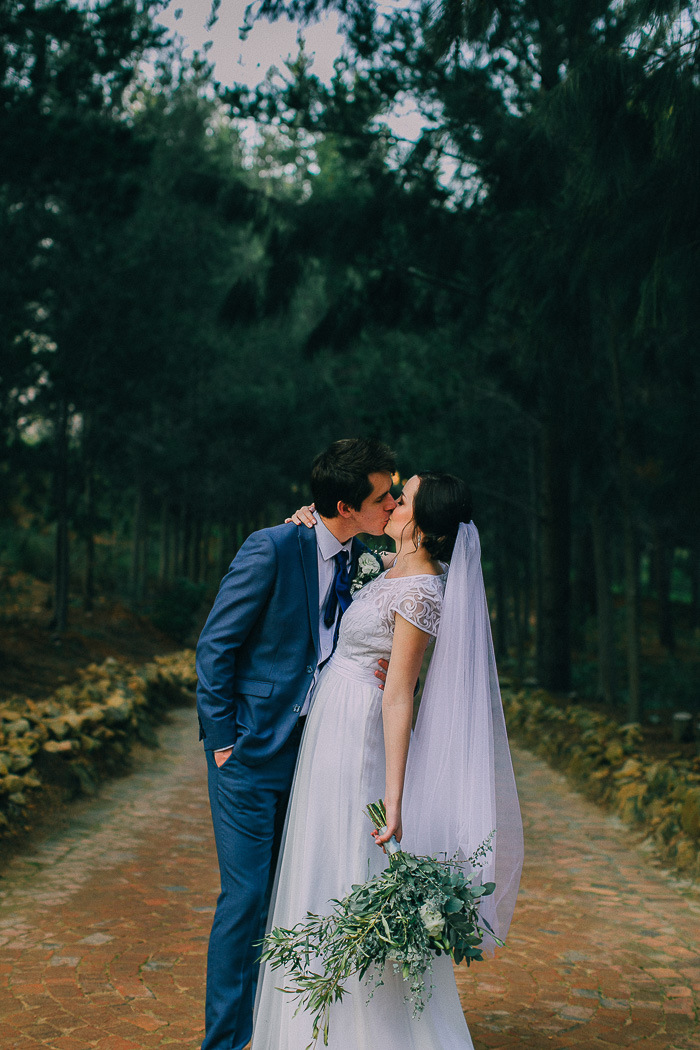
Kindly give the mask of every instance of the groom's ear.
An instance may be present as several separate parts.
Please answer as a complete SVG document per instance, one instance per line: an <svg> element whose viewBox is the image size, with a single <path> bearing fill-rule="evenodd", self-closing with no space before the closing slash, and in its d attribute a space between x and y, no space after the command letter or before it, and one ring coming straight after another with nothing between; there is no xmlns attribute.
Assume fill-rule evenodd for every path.
<svg viewBox="0 0 700 1050"><path fill-rule="evenodd" d="M353 510L348 504L341 501L337 502L337 512L340 517L347 518L351 517Z"/></svg>

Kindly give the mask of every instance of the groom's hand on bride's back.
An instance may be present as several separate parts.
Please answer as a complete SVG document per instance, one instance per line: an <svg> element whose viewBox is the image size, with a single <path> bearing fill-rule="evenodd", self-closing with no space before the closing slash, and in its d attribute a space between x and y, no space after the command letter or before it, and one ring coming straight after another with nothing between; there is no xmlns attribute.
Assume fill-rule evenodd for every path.
<svg viewBox="0 0 700 1050"><path fill-rule="evenodd" d="M385 685L389 662L383 658L378 661L379 667L375 672L375 676L379 679L379 687L382 691ZM414 697L417 693L420 686L420 678L416 682L414 690Z"/></svg>

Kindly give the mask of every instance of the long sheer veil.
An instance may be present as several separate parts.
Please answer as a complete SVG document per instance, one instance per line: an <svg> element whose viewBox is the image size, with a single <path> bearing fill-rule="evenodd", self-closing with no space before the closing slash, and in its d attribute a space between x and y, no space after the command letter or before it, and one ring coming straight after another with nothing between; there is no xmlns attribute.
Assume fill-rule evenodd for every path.
<svg viewBox="0 0 700 1050"><path fill-rule="evenodd" d="M480 558L480 540L474 523L461 524L450 565L435 648L427 676L416 727L409 751L404 794L402 848L415 853L456 855L463 865L493 830L492 849L482 861L480 881L497 883L495 893L483 899L481 911L498 938L505 939L515 906L523 860L522 824L501 699ZM491 937L483 945L493 948Z"/></svg>

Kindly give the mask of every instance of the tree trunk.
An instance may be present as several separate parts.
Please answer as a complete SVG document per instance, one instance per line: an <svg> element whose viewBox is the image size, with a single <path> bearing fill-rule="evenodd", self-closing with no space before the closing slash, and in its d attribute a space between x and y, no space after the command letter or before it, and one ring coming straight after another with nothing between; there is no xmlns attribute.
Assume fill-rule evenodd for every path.
<svg viewBox="0 0 700 1050"><path fill-rule="evenodd" d="M694 630L700 626L700 557L696 548L689 551L689 567L691 591L690 624L691 630Z"/></svg>
<svg viewBox="0 0 700 1050"><path fill-rule="evenodd" d="M68 406L63 398L59 403L56 424L56 455L54 481L55 489L56 524L55 569L55 590L54 613L51 626L58 634L66 630L68 615L70 561L69 557L68 498Z"/></svg>
<svg viewBox="0 0 700 1050"><path fill-rule="evenodd" d="M571 558L570 515L570 461L556 417L550 417L545 423L542 433L542 523L541 527L542 573L542 644L539 677L543 687L556 691L568 691L571 685L570 616L570 562Z"/></svg>
<svg viewBox="0 0 700 1050"><path fill-rule="evenodd" d="M191 556L192 534L192 523L190 510L185 501L183 500L181 511L182 549L181 574L184 578L191 578Z"/></svg>
<svg viewBox="0 0 700 1050"><path fill-rule="evenodd" d="M616 335L612 332L610 338L613 402L616 421L622 519L625 593L626 605L626 636L628 683L627 719L631 722L639 722L642 715L641 686L640 604L639 585L639 554L633 516L633 505L632 466L625 419L620 359Z"/></svg>
<svg viewBox="0 0 700 1050"><path fill-rule="evenodd" d="M161 587L171 580L172 576L171 556L172 552L172 532L169 500L165 495L161 502L159 551L158 582Z"/></svg>
<svg viewBox="0 0 700 1050"><path fill-rule="evenodd" d="M535 606L534 599L534 587L532 575L533 569L532 557L525 558L522 568L522 593L521 620L524 648L528 649L531 639L533 610Z"/></svg>
<svg viewBox="0 0 700 1050"><path fill-rule="evenodd" d="M497 551L493 564L494 578L495 612L493 627L494 650L497 661L503 659L507 654L507 618L506 593L504 581L503 560L500 544L497 543Z"/></svg>
<svg viewBox="0 0 700 1050"><path fill-rule="evenodd" d="M227 525L221 525L220 529L219 550L219 560L218 565L220 579L226 574L236 552L236 535L238 527L237 523L230 523Z"/></svg>
<svg viewBox="0 0 700 1050"><path fill-rule="evenodd" d="M654 529L654 586L656 591L657 605L657 622L659 643L671 653L675 652L675 636L671 595L673 556L673 551L670 551L659 529Z"/></svg>
<svg viewBox="0 0 700 1050"><path fill-rule="evenodd" d="M148 502L144 492L144 508L142 528L141 559L141 601L143 602L148 598L149 584L149 576L148 572L149 560L149 535Z"/></svg>
<svg viewBox="0 0 700 1050"><path fill-rule="evenodd" d="M513 589L513 616L516 656L516 674L518 679L521 683L525 673L525 654L527 635L527 580L523 579L519 566L512 579Z"/></svg>
<svg viewBox="0 0 700 1050"><path fill-rule="evenodd" d="M92 422L89 414L85 413L83 419L82 448L82 464L84 476L84 524L82 532L82 537L85 547L85 571L83 583L83 608L85 612L92 612L94 607L95 589L95 532L97 524L95 510L95 480L92 450Z"/></svg>
<svg viewBox="0 0 700 1050"><path fill-rule="evenodd" d="M201 518L198 514L194 522L191 550L190 578L196 583L200 582L202 570L202 553L203 531L203 523Z"/></svg>
<svg viewBox="0 0 700 1050"><path fill-rule="evenodd" d="M206 584L209 580L210 568L210 554L212 527L210 519L208 519L202 523L200 543L200 570L198 582Z"/></svg>
<svg viewBox="0 0 700 1050"><path fill-rule="evenodd" d="M596 501L591 505L590 512L593 541L594 567L596 590L598 655L598 694L610 707L614 706L615 697L614 650L614 612L610 580L610 562L606 526L600 504Z"/></svg>
<svg viewBox="0 0 700 1050"><path fill-rule="evenodd" d="M183 575L182 565L183 561L184 511L184 504L180 503L179 507L175 507L176 514L173 518L173 533L174 537L173 552L173 572L172 577L175 579Z"/></svg>
<svg viewBox="0 0 700 1050"><path fill-rule="evenodd" d="M585 522L581 522L572 535L573 580L572 591L572 608L577 634L582 633L582 629L586 622L596 609L596 588L592 536L591 530Z"/></svg>
<svg viewBox="0 0 700 1050"><path fill-rule="evenodd" d="M538 465L535 435L533 431L531 435L528 460L529 472L530 504L532 508L531 523L531 537L530 576L532 583L532 605L535 617L535 665L537 677L541 678L542 668L543 636L542 591L542 581L541 520L539 494L537 481L538 473Z"/></svg>
<svg viewBox="0 0 700 1050"><path fill-rule="evenodd" d="M95 554L94 525L95 521L94 480L92 465L88 464L86 468L85 491L86 522L85 543L85 557L86 561L83 596L83 607L86 612L92 612L94 607L95 587Z"/></svg>
<svg viewBox="0 0 700 1050"><path fill-rule="evenodd" d="M639 582L639 557L637 539L634 527L629 517L625 514L623 530L627 638L628 694L627 719L631 722L638 722L641 717L641 649L640 640L641 628Z"/></svg>
<svg viewBox="0 0 700 1050"><path fill-rule="evenodd" d="M146 521L145 490L143 480L139 477L136 482L134 502L134 515L132 535L132 551L130 577L130 591L132 600L137 607L143 602L145 595L146 559Z"/></svg>

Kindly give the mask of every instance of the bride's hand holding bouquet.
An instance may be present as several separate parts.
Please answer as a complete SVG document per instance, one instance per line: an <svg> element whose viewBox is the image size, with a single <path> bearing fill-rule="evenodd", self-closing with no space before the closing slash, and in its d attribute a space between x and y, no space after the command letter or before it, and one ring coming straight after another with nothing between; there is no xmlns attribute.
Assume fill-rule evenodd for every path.
<svg viewBox="0 0 700 1050"><path fill-rule="evenodd" d="M366 808L366 812L375 825L371 833L377 845L383 848L387 854L392 854L398 851L403 834L401 811L401 804L386 804L381 800L379 802L370 804Z"/></svg>

